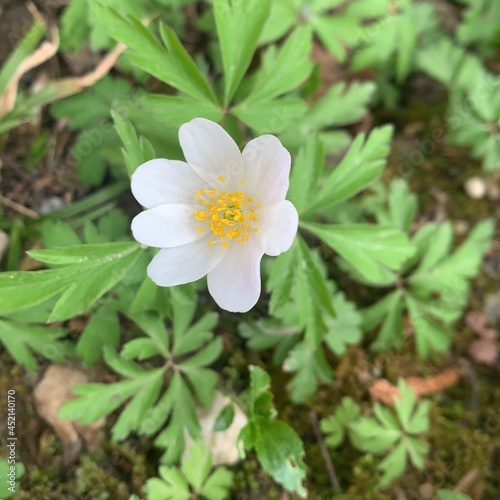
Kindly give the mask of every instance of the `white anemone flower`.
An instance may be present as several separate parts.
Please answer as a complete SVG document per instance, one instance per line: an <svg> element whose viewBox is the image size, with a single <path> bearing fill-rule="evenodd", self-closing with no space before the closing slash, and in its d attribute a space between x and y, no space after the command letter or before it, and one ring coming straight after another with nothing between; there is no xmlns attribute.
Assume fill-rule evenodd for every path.
<svg viewBox="0 0 500 500"><path fill-rule="evenodd" d="M288 189L291 161L290 154L273 135L264 135L250 141L241 153L235 142L220 125L205 119L198 118L181 126L179 132L179 141L187 162L164 159L153 159L139 166L132 176L131 189L137 201L147 209L132 220L133 237L143 245L161 248L148 267L147 274L158 286L173 286L195 281L207 275L209 293L220 307L231 312L246 312L256 304L261 292L260 263L263 254L275 256L289 249L297 232L298 214L294 206L285 197Z"/></svg>

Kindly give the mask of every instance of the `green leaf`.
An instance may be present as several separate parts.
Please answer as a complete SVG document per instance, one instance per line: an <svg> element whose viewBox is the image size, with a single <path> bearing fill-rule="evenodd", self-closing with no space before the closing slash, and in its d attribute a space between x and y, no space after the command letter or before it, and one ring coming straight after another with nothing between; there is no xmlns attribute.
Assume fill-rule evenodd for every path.
<svg viewBox="0 0 500 500"><path fill-rule="evenodd" d="M224 105L228 105L240 83L250 63L256 49L259 38L270 11L271 0L249 0L245 2L224 0L214 0L213 5L217 31L220 45L224 70Z"/></svg>
<svg viewBox="0 0 500 500"><path fill-rule="evenodd" d="M267 288L271 293L271 297L269 305L269 312L274 315L279 309L287 303L290 298L295 280L297 270L295 264L298 258L298 246L294 244L290 250L281 254L274 260L273 265L267 284Z"/></svg>
<svg viewBox="0 0 500 500"><path fill-rule="evenodd" d="M368 279L374 283L385 278L384 269L398 270L407 258L411 257L414 248L408 240L405 234L390 226L379 226L366 224L346 225L325 225L313 223L301 223L304 228L322 240L338 253Z"/></svg>
<svg viewBox="0 0 500 500"><path fill-rule="evenodd" d="M312 195L316 196L315 188L323 169L324 157L324 149L322 144L316 135L310 138L300 150L293 166L290 178L290 186L288 192L288 197L292 202L300 215L307 205Z"/></svg>
<svg viewBox="0 0 500 500"><path fill-rule="evenodd" d="M269 100L295 89L307 79L312 70L312 62L310 58L311 45L311 31L306 25L295 29L278 50L273 45L265 51L262 57L261 69L257 74L254 87L243 103L250 104Z"/></svg>
<svg viewBox="0 0 500 500"><path fill-rule="evenodd" d="M226 500L229 496L229 492L233 479L232 473L224 467L219 467L213 472L205 482L202 489L201 494L209 500Z"/></svg>
<svg viewBox="0 0 500 500"><path fill-rule="evenodd" d="M190 446L188 456L182 460L182 470L189 483L191 484L196 491L200 491L205 480L210 472L212 461L211 452L206 447L203 442L199 441L200 442L195 442Z"/></svg>
<svg viewBox="0 0 500 500"><path fill-rule="evenodd" d="M448 37L443 36L433 43L421 48L417 53L416 58L416 62L419 68L429 75L448 87L457 90L461 89L465 90L472 87L480 74L484 71L480 59L476 56L467 52Z"/></svg>
<svg viewBox="0 0 500 500"><path fill-rule="evenodd" d="M387 351L392 347L400 347L403 341L403 315L404 305L403 296L400 291L394 291L376 304L364 312L365 329L371 328L369 325L370 319L376 312L377 320L377 325L382 319L382 324L379 330L376 340L372 343L371 347L374 351L381 352Z"/></svg>
<svg viewBox="0 0 500 500"><path fill-rule="evenodd" d="M472 500L471 497L463 493L450 490L446 489L438 489L437 494L438 500Z"/></svg>
<svg viewBox="0 0 500 500"><path fill-rule="evenodd" d="M64 52L78 51L87 39L90 31L90 26L83 20L86 20L88 16L88 4L86 0L72 0L64 10L60 19L61 27L60 35L61 37L61 50Z"/></svg>
<svg viewBox="0 0 500 500"><path fill-rule="evenodd" d="M250 127L257 133L277 133L282 131L301 118L307 110L306 104L301 99L286 98L281 99L252 103L248 103L244 102L232 108L231 113Z"/></svg>
<svg viewBox="0 0 500 500"><path fill-rule="evenodd" d="M144 113L150 116L154 117L155 121L166 126L173 126L177 127L197 117L202 117L218 123L223 115L221 109L211 102L205 101L202 102L187 96L178 95L174 96L161 94L148 94L143 95L139 98L137 103Z"/></svg>
<svg viewBox="0 0 500 500"><path fill-rule="evenodd" d="M167 47L163 47L160 43L139 20L129 15L124 15L98 1L90 2L92 12L106 28L110 36L130 47L127 56L129 61L158 79L201 101L217 102L213 91L199 71L171 29L165 26L160 26L162 37Z"/></svg>
<svg viewBox="0 0 500 500"><path fill-rule="evenodd" d="M259 434L255 443L255 447L259 461L263 467L277 482L285 487L289 491L297 493L299 496L305 498L307 493L302 484L305 477L305 465L303 461L304 451L302 443L296 433L287 424L277 421L267 421L261 425Z"/></svg>
<svg viewBox="0 0 500 500"><path fill-rule="evenodd" d="M362 336L361 325L362 319L354 304L346 300L343 293L337 293L333 299L333 308L335 311L335 317L331 317L326 320L326 324L328 329L324 339L330 350L338 356L345 354L348 345L356 344L361 340Z"/></svg>
<svg viewBox="0 0 500 500"><path fill-rule="evenodd" d="M63 221L44 220L40 225L40 229L44 246L45 248L64 247L81 244L80 238L78 236L71 226Z"/></svg>
<svg viewBox="0 0 500 500"><path fill-rule="evenodd" d="M335 58L340 62L344 62L346 58L346 48L354 43L356 39L356 30L359 29L359 22L353 18L336 14L332 16L317 16L312 18L312 23L322 43ZM334 2L329 1L330 4Z"/></svg>
<svg viewBox="0 0 500 500"><path fill-rule="evenodd" d="M410 295L406 295L406 305L409 311L411 322L413 328L418 355L424 358L434 351L441 352L446 350L449 346L451 342L450 331L439 323L434 315L430 314L428 308L425 303L417 300Z"/></svg>
<svg viewBox="0 0 500 500"><path fill-rule="evenodd" d="M380 480L380 484L382 487L387 485L395 479L403 475L406 467L406 449L404 444L402 441L383 461L379 463L378 468L384 473Z"/></svg>
<svg viewBox="0 0 500 500"><path fill-rule="evenodd" d="M343 126L360 121L367 111L367 107L372 98L376 88L375 84L371 82L360 82L354 81L348 85L343 82L338 83L332 86L325 95L313 105L305 119L317 127L336 126ZM386 126L380 129L390 128Z"/></svg>
<svg viewBox="0 0 500 500"><path fill-rule="evenodd" d="M321 430L326 437L325 441L328 446L332 448L338 447L343 442L348 425L352 422L356 420L360 413L359 407L351 397L343 397L339 406L336 408L334 413L321 421Z"/></svg>
<svg viewBox="0 0 500 500"><path fill-rule="evenodd" d="M296 403L303 403L314 394L317 389L318 384L318 380L328 384L332 382L333 377L333 373L328 361L321 346L314 348L310 346L308 342L303 341L296 344L294 348L290 350L287 357L283 363L283 371L288 372L293 372L294 376L287 386L291 394L291 399Z"/></svg>
<svg viewBox="0 0 500 500"><path fill-rule="evenodd" d="M146 486L147 495L148 500L190 500L191 494L189 486L182 473L173 467L161 466L159 470L162 479L152 478L147 481Z"/></svg>
<svg viewBox="0 0 500 500"><path fill-rule="evenodd" d="M116 312L110 307L103 307L93 315L80 336L77 343L76 349L76 353L87 366L96 363L102 356L102 351L104 346L117 347L120 337L120 324Z"/></svg>
<svg viewBox="0 0 500 500"><path fill-rule="evenodd" d="M225 406L224 406L217 416L214 423L212 430L215 432L223 431L229 428L233 421L235 413L234 407L232 403L229 403Z"/></svg>
<svg viewBox="0 0 500 500"><path fill-rule="evenodd" d="M67 334L62 328L56 328L26 324L19 321L10 321L0 320L0 340L4 345L7 350L17 363L29 370L35 370L39 367L36 358L33 356L32 351L40 354L44 357L58 363L62 363L69 353L68 346L63 342L57 340Z"/></svg>
<svg viewBox="0 0 500 500"><path fill-rule="evenodd" d="M67 265L63 268L32 272L0 273L0 312L14 311L39 304L60 293L62 293L48 321L64 320L88 310L105 292L118 283L139 257L141 252L137 243L113 243L98 245L87 245L55 249L31 251L30 255L38 260L53 265Z"/></svg>
<svg viewBox="0 0 500 500"><path fill-rule="evenodd" d="M390 125L373 130L366 140L364 134L360 134L352 144L348 152L341 162L328 177L312 203L308 208L308 212L315 211L322 208L336 204L349 198L364 188L372 181L380 175L385 165L390 148L390 142L393 130Z"/></svg>
<svg viewBox="0 0 500 500"><path fill-rule="evenodd" d="M117 132L124 146L122 151L129 175L132 175L137 167L141 164L153 158L153 155L150 155L149 144L142 142L139 139L133 126L130 122L125 120L121 115L116 112L112 111L112 114Z"/></svg>

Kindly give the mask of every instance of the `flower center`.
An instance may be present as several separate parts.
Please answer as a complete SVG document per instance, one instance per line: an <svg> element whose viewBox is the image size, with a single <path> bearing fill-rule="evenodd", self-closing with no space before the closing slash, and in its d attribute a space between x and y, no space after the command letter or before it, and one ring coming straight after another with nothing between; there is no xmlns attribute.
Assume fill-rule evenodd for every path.
<svg viewBox="0 0 500 500"><path fill-rule="evenodd" d="M241 244L249 239L252 231L257 232L258 228L253 226L253 222L257 221L257 208L261 208L261 203L255 203L251 197L247 197L244 190L231 192L225 191L221 191L216 186L213 190L206 189L195 192L196 199L200 204L205 206L203 210L196 210L194 215L197 220L207 224L197 230L204 233L206 225L218 239L223 247L228 248L231 241L234 240ZM208 245L213 245L218 240L213 240L209 241Z"/></svg>

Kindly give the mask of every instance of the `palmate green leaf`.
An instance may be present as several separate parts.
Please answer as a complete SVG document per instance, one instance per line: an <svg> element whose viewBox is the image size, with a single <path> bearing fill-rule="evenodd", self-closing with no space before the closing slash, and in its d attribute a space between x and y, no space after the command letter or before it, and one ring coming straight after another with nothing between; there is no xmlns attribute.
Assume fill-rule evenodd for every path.
<svg viewBox="0 0 500 500"><path fill-rule="evenodd" d="M343 397L339 406L337 406L334 413L328 417L322 419L320 427L326 438L325 441L328 446L332 448L338 447L342 442L346 433L348 424L356 420L360 413L359 407L351 397Z"/></svg>
<svg viewBox="0 0 500 500"><path fill-rule="evenodd" d="M147 499L150 500L191 500L191 494L189 486L185 478L181 472L174 467L160 466L159 471L161 478L152 478L147 481L146 485Z"/></svg>
<svg viewBox="0 0 500 500"><path fill-rule="evenodd" d="M69 345L57 339L65 336L66 332L61 328L55 328L28 324L17 321L9 321L0 319L0 340L13 358L18 363L28 370L35 370L39 367L37 361L33 354L33 351L40 354L44 357L58 363L62 363L66 357L70 352Z"/></svg>
<svg viewBox="0 0 500 500"><path fill-rule="evenodd" d="M383 126L372 131L367 139L364 134L358 135L344 158L328 177L314 199L307 209L308 213L344 201L358 192L381 174L385 165L387 156L390 150L390 143L393 131L392 126Z"/></svg>
<svg viewBox="0 0 500 500"><path fill-rule="evenodd" d="M307 26L302 26L295 29L278 50L273 45L265 51L262 57L262 65L256 77L254 86L251 92L244 101L247 105L264 101L269 101L296 88L307 79L313 67L310 55L312 44L312 32Z"/></svg>
<svg viewBox="0 0 500 500"><path fill-rule="evenodd" d="M305 477L305 465L303 461L304 451L302 442L296 433L287 424L277 421L264 421L260 423L259 434L255 443L255 447L259 461L263 467L277 482L285 487L289 491L295 492L301 497L305 498L307 493L302 484Z"/></svg>
<svg viewBox="0 0 500 500"><path fill-rule="evenodd" d="M233 479L232 473L227 469L223 467L218 467L207 479L204 484L201 492L202 496L210 500L224 500L228 498L229 492Z"/></svg>
<svg viewBox="0 0 500 500"><path fill-rule="evenodd" d="M224 106L228 105L240 83L250 63L256 49L259 38L270 11L271 0L249 0L244 2L240 0L213 0L213 6L224 70Z"/></svg>
<svg viewBox="0 0 500 500"><path fill-rule="evenodd" d="M57 249L30 251L30 256L48 264L67 267L33 272L12 272L0 274L0 313L18 310L39 304L56 295L62 293L48 321L60 321L87 311L102 295L120 281L141 254L139 245L131 242L125 243L113 243L98 245L86 245Z"/></svg>
<svg viewBox="0 0 500 500"><path fill-rule="evenodd" d="M451 38L443 36L433 43L421 48L416 55L416 63L419 68L432 77L449 88L453 88L453 90L466 90L472 87L481 73L484 71L480 59L474 55L465 51L462 47L453 42Z"/></svg>
<svg viewBox="0 0 500 500"><path fill-rule="evenodd" d="M232 482L232 473L223 467L217 468L214 472L210 473L212 466L212 454L201 441L196 441L190 446L188 455L183 458L180 469L162 466L159 468L160 478L151 478L146 485L147 495L148 500L188 500L195 494L207 500L225 500Z"/></svg>
<svg viewBox="0 0 500 500"><path fill-rule="evenodd" d="M360 445L362 450L372 453L381 453L389 449L398 442L401 436L401 431L392 427L388 427L373 418L367 417L361 417L350 424L349 428L355 436L356 442Z"/></svg>
<svg viewBox="0 0 500 500"><path fill-rule="evenodd" d="M301 223L302 227L322 240L338 253L368 279L374 283L385 279L384 269L398 270L407 258L411 256L414 250L406 235L393 227L364 224L348 225L325 225L313 223Z"/></svg>
<svg viewBox="0 0 500 500"><path fill-rule="evenodd" d="M201 491L202 486L208 475L209 475L212 464L212 459L211 454L202 441L199 441L192 444L189 449L188 456L182 460L182 470L190 485L197 491Z"/></svg>
<svg viewBox="0 0 500 500"><path fill-rule="evenodd" d="M185 50L172 30L164 25L160 25L160 30L166 49L139 20L129 16L123 16L112 8L108 8L105 4L95 1L90 4L92 12L99 17L99 21L106 27L110 36L128 46L132 50L127 53L128 59L136 66L162 81L201 101L217 102L215 94Z"/></svg>
<svg viewBox="0 0 500 500"><path fill-rule="evenodd" d="M443 289L452 284L456 289L456 282L466 278L471 278L477 274L480 265L484 254L490 245L494 229L494 224L492 220L484 220L476 225L467 238L453 254L447 257L446 255L451 243L451 227L448 223L442 226L435 234L437 239L431 241L423 258L422 264L410 278L409 283L413 287L425 290L436 290ZM440 243L435 247L434 242Z"/></svg>

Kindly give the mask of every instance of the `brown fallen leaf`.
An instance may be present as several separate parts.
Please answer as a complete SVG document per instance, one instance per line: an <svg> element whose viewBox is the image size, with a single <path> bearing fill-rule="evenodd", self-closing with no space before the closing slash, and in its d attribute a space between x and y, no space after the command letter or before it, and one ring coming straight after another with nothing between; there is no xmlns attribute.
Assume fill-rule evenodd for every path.
<svg viewBox="0 0 500 500"><path fill-rule="evenodd" d="M426 377L408 377L405 381L413 388L417 399L424 396L441 391L454 384L459 380L459 372L453 368L448 368L442 372L432 376ZM386 379L378 379L370 386L369 391L371 398L375 401L379 401L390 406L394 406L394 401L400 397L398 388Z"/></svg>
<svg viewBox="0 0 500 500"><path fill-rule="evenodd" d="M68 467L76 461L81 447L81 437L85 441L90 451L97 449L104 438L104 434L101 430L105 423L104 417L91 424L80 424L76 421L72 421L59 417L58 413L63 404L76 397L72 391L75 385L86 383L89 377L83 372L73 368L57 365L51 365L46 371L42 379L34 389L35 406L40 417L52 427L63 444L63 467Z"/></svg>
<svg viewBox="0 0 500 500"><path fill-rule="evenodd" d="M57 29L51 29L51 35L54 41L44 41L34 52L24 59L16 69L10 80L4 92L0 97L0 117L11 111L14 107L16 99L19 82L23 75L32 69L38 66L53 57L56 53L59 47L59 38ZM28 8L36 22L46 25L44 21L34 5L30 1Z"/></svg>

